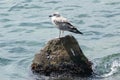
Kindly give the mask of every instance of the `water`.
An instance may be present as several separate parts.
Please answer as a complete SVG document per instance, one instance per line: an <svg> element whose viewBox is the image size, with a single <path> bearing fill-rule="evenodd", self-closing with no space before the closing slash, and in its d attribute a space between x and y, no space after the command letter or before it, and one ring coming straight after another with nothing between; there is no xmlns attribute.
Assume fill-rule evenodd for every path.
<svg viewBox="0 0 120 80"><path fill-rule="evenodd" d="M98 80L98 79L105 80L119 80L120 78L120 0L0 0L0 79L3 80L34 80L35 76L31 74L30 68L34 55L45 45L48 40L58 37L58 30L52 25L48 16L52 13L56 11L60 12L63 16L66 16L69 20L71 22L82 32L85 34L81 36L77 34L66 32L65 31L65 36L66 34L70 34L74 35L77 39L82 49L85 54L93 63L93 67L95 74L93 77L87 79ZM40 80L44 80L48 78L43 76Z"/></svg>

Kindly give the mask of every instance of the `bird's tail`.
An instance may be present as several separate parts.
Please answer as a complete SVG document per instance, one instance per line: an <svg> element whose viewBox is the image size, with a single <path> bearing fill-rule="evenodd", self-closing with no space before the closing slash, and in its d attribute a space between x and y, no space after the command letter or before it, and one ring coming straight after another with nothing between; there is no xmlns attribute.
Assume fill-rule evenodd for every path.
<svg viewBox="0 0 120 80"><path fill-rule="evenodd" d="M78 30L76 28L72 28L68 31L78 34L84 34Z"/></svg>

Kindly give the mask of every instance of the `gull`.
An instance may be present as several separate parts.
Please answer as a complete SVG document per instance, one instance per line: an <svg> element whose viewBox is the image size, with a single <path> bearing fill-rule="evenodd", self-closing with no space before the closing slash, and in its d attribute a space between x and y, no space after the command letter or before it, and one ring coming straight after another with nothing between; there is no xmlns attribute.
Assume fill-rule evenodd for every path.
<svg viewBox="0 0 120 80"><path fill-rule="evenodd" d="M60 15L59 12L56 12L51 15L48 16L51 17L51 20L54 25L59 29L59 39L61 35L61 30L63 35L64 31L67 31L72 32L78 34L84 34L81 32L74 26L65 18Z"/></svg>

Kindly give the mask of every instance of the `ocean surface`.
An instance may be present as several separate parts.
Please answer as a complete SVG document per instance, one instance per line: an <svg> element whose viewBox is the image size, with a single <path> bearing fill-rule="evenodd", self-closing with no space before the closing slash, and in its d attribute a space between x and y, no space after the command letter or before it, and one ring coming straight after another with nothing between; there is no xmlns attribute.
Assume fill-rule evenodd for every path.
<svg viewBox="0 0 120 80"><path fill-rule="evenodd" d="M120 0L0 0L0 80L35 80L36 76L31 73L30 67L35 54L42 48L43 48L48 41L54 38L57 38L59 34L59 30L53 26L50 19L48 16L54 12L59 12L65 17L74 25L75 25L77 29L84 33L84 35L74 34L75 33L65 32L64 36L65 35L73 35L78 41L84 53L88 58L90 60L93 62L93 65L94 75L86 80L120 80ZM48 78L44 76L40 76L40 80L47 80ZM78 78L74 79L77 80L81 80Z"/></svg>

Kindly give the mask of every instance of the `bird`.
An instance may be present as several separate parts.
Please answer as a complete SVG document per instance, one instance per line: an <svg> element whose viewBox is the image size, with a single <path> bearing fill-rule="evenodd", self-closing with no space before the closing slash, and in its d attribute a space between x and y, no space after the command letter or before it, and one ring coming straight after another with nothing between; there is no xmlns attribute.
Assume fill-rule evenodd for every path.
<svg viewBox="0 0 120 80"><path fill-rule="evenodd" d="M81 32L67 20L68 19L64 17L59 14L59 12L56 12L51 15L48 16L50 17L52 22L59 30L59 39L61 35L61 30L63 35L64 31L67 31L72 32L78 34L84 34Z"/></svg>

